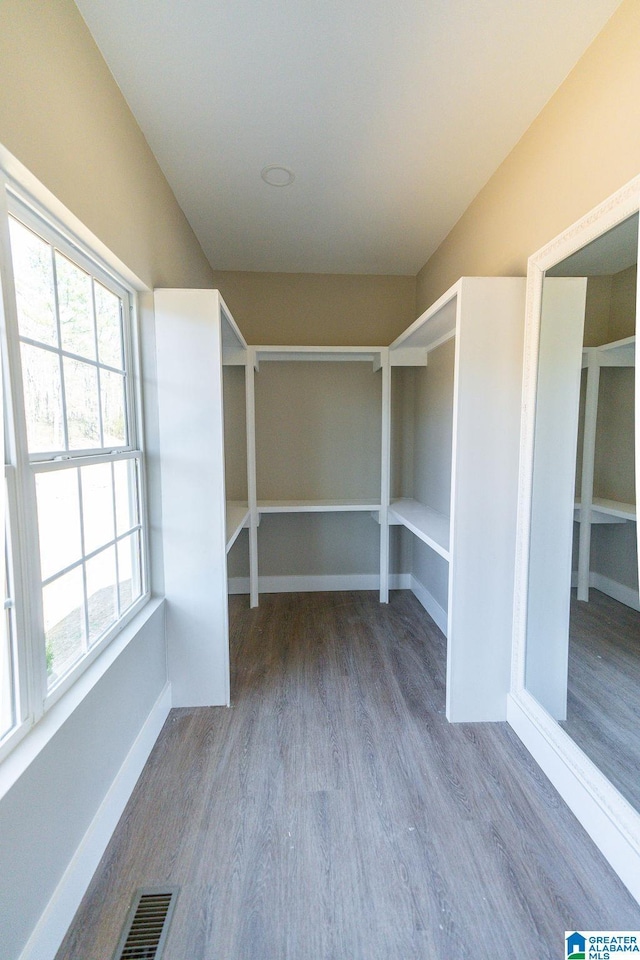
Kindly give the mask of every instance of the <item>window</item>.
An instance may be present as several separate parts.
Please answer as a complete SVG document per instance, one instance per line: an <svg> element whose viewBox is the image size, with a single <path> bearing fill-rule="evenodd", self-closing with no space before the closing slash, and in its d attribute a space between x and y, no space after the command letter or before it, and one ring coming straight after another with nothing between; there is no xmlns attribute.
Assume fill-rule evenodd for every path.
<svg viewBox="0 0 640 960"><path fill-rule="evenodd" d="M25 697L18 684L19 636L19 622L17 598L17 586L14 571L16 567L16 552L13 534L16 501L15 496L15 472L8 461L7 451L5 446L5 481L4 498L2 502L4 525L4 548L2 554L3 613L0 630L0 745L18 727L23 717L25 705Z"/></svg>
<svg viewBox="0 0 640 960"><path fill-rule="evenodd" d="M12 586L10 577L12 566L9 527L5 517L5 529L4 562L2 571L3 593L3 611L2 624L0 628L0 742L15 727L17 720L17 709L18 701L15 681L16 675L14 664L15 658L15 609Z"/></svg>
<svg viewBox="0 0 640 960"><path fill-rule="evenodd" d="M6 426L5 476L16 488L8 491L5 557L5 612L0 649L0 741L26 717L34 718L73 681L93 657L133 615L147 597L144 525L143 470L136 401L131 291L93 257L17 197L9 194L8 238L10 277L5 277L5 375L11 400L5 407L14 412ZM28 603L18 612L13 581L21 580ZM23 709L21 691L34 702Z"/></svg>

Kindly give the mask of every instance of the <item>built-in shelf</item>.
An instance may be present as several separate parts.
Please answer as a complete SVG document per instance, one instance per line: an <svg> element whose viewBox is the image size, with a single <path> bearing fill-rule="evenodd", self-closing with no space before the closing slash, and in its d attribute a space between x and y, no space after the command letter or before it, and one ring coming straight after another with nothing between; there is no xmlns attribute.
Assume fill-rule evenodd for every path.
<svg viewBox="0 0 640 960"><path fill-rule="evenodd" d="M222 365L227 366L244 366L246 362L247 350L247 344L225 303L219 294L220 308L220 329L222 353Z"/></svg>
<svg viewBox="0 0 640 960"><path fill-rule="evenodd" d="M254 347L256 369L261 362L271 361L344 362L371 362L375 371L381 368L383 356L386 352L386 348L374 346L355 347L317 346L289 346L268 345Z"/></svg>
<svg viewBox="0 0 640 960"><path fill-rule="evenodd" d="M228 553L240 532L248 523L250 512L249 506L246 502L238 501L226 501L226 552Z"/></svg>
<svg viewBox="0 0 640 960"><path fill-rule="evenodd" d="M590 355L596 355L599 367L635 367L635 336L622 339L598 346L583 348L582 367L588 366Z"/></svg>
<svg viewBox="0 0 640 960"><path fill-rule="evenodd" d="M230 548L248 545L250 605L258 605L258 521L270 514L333 518L332 533L348 541L356 513L373 514L380 525L380 600L388 601L391 546L405 546L389 536L389 523L404 525L415 537L415 557L393 557L394 575L410 575L412 588L447 636L447 717L454 721L505 720L510 647L517 455L522 344L518 320L524 312L524 279L463 278L390 346L248 346L218 292L209 290L158 290L155 295L160 441L164 453L162 471L166 594L175 611L166 630L173 702L178 706L212 706L230 703L228 577L236 559ZM434 373L433 396L441 401L446 430L427 430L408 404L397 409L398 442L392 442L391 366L423 367L428 357ZM397 464L414 464L402 482L413 480L415 500L389 501L392 452L403 454ZM417 399L431 372L398 374L399 396ZM294 398L312 399L311 386L323 403L323 383L335 392L315 416ZM351 494L359 491L369 497L284 499L284 493ZM445 497L456 505L456 524L424 502L435 503L447 510ZM309 578L273 577L288 588L299 589ZM327 570L319 585L346 583L342 575ZM439 345L457 335L456 349L435 353ZM332 367L323 378L308 363L319 361ZM372 531L366 546L366 583L369 579ZM302 377L284 368L296 360L303 363ZM428 461L438 469L426 478L418 467ZM264 552L279 547L265 530ZM314 477L296 484L297 466ZM226 373L226 365L244 367L244 376ZM260 488L282 499L258 500ZM258 453L274 471L257 469ZM280 457L276 448L280 434L287 437ZM185 473L184 463L198 463L198 470ZM425 443L414 460L412 447ZM256 444L256 409L261 433ZM492 614L479 618L478 608ZM244 399L238 386L244 378Z"/></svg>
<svg viewBox="0 0 640 960"><path fill-rule="evenodd" d="M515 552L523 336L522 319L525 309L525 278L462 277L390 345L389 485L397 484L408 499L391 500L388 510L381 509L381 524L401 525L414 534L406 565L410 567L412 588L447 638L446 717L452 721L505 720L512 637L513 563ZM396 554L404 539L395 537Z"/></svg>
<svg viewBox="0 0 640 960"><path fill-rule="evenodd" d="M456 284L425 312L403 333L389 346L389 361L392 366L426 366L428 353L454 336L456 331L458 296L460 289L460 283Z"/></svg>
<svg viewBox="0 0 640 960"><path fill-rule="evenodd" d="M158 405L158 440L163 453L160 463L163 521L164 589L172 614L166 625L167 660L173 704L178 707L230 705L228 609L228 585L226 555L249 517L250 478L245 473L241 448L248 443L247 369L250 358L248 347L218 291L207 289L169 289L154 290L155 340ZM225 472L225 379L234 383L244 379L245 394L227 406L227 431L238 444L234 484L228 487ZM245 367L245 376L224 376L224 366ZM247 498L235 503L233 497ZM229 490L229 503L224 491Z"/></svg>
<svg viewBox="0 0 640 960"><path fill-rule="evenodd" d="M368 512L380 510L380 502L356 500L319 500L258 500L257 505L259 513L305 513L344 512Z"/></svg>
<svg viewBox="0 0 640 960"><path fill-rule="evenodd" d="M636 521L637 517L637 512L635 504L621 502L604 498L594 497L592 503L591 523L596 524L619 523L630 521ZM575 503L574 519L579 522L581 519L581 503L578 498Z"/></svg>
<svg viewBox="0 0 640 960"><path fill-rule="evenodd" d="M391 502L389 513L389 523L404 526L446 560L450 559L449 545L450 531L450 522L449 517L413 499L399 499Z"/></svg>

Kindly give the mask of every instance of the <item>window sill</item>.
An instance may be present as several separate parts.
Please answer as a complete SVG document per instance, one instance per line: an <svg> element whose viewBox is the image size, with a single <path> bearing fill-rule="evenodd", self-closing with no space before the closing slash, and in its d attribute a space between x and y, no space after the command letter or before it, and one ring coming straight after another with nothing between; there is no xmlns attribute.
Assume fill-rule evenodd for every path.
<svg viewBox="0 0 640 960"><path fill-rule="evenodd" d="M0 800L7 793L101 679L164 602L163 597L153 597L143 607L86 668L75 681L51 706L37 722L26 721L12 732L3 746L0 756Z"/></svg>

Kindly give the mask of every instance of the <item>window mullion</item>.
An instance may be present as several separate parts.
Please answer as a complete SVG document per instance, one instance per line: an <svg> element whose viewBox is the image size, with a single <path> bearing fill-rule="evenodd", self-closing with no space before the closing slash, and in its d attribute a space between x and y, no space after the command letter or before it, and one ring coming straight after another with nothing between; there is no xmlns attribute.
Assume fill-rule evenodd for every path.
<svg viewBox="0 0 640 960"><path fill-rule="evenodd" d="M104 447L104 431L101 374L101 370L99 348L97 326L97 318L95 296L95 279L92 275L91 280L91 300L93 327L96 361L97 380L98 392L98 416L101 447Z"/></svg>
<svg viewBox="0 0 640 960"><path fill-rule="evenodd" d="M116 589L117 609L118 617L120 617L122 605L121 601L120 574L119 568L118 533L118 521L116 503L115 476L115 470L113 462L111 464L111 486L113 511L115 556L116 578Z"/></svg>
<svg viewBox="0 0 640 960"><path fill-rule="evenodd" d="M139 459L141 455L137 450L116 450L98 454L86 454L81 453L62 456L52 454L52 459L40 460L34 459L30 462L37 473L49 472L68 468L72 465L77 466L88 466L96 464Z"/></svg>
<svg viewBox="0 0 640 960"><path fill-rule="evenodd" d="M80 528L80 536L82 563L83 601L84 645L84 653L89 649L89 625L88 602L86 558L84 511L82 484L81 470L77 469L77 477L79 504Z"/></svg>
<svg viewBox="0 0 640 960"><path fill-rule="evenodd" d="M20 608L16 599L17 590L15 569L17 557L15 539L12 534L15 529L15 469L5 463L4 480L6 495L4 506L4 524L3 561L6 566L5 572L6 596L10 603L7 618L10 622L10 635L7 639L10 647L9 655L12 669L11 688L13 699L12 711L14 720L14 726L18 726L27 716L28 694L25 671L20 669L21 653L18 644L20 633L18 629L18 619L20 615Z"/></svg>
<svg viewBox="0 0 640 960"><path fill-rule="evenodd" d="M62 347L62 329L60 315L56 260L54 247L50 243L50 254L52 262L53 291L57 333L58 341L57 350L60 375L61 395L62 419L64 447L65 451L69 449L69 444L66 401L65 374L63 358L61 353Z"/></svg>
<svg viewBox="0 0 640 960"><path fill-rule="evenodd" d="M141 530L141 524L136 524L117 536L96 548L77 560L46 578L42 581L42 586L46 587L55 581L60 579L68 573L80 567L83 563L91 560L111 547L117 546L117 544L133 534Z"/></svg>
<svg viewBox="0 0 640 960"><path fill-rule="evenodd" d="M36 515L35 482L30 470L26 436L26 423L17 314L17 304L11 252L6 184L3 180L0 190L0 276L2 280L3 318L6 387L5 395L9 425L7 441L10 462L11 504L14 538L12 555L17 636L16 641L20 721L30 718L35 722L42 714L46 692L46 663L41 639L43 626L42 603L39 579L39 553Z"/></svg>
<svg viewBox="0 0 640 960"><path fill-rule="evenodd" d="M69 350L62 349L50 344L44 343L24 335L20 335L20 341L28 345L37 347L39 349L50 353L61 354L63 358L74 360L96 367L98 366L98 361L91 358L76 354ZM122 375L126 372L123 369L103 363L99 363L100 367L108 371Z"/></svg>
<svg viewBox="0 0 640 960"><path fill-rule="evenodd" d="M44 635L44 622L40 571L39 542L37 526L37 507L34 475L25 469L22 473L22 480L19 498L23 513L21 535L22 602L25 624L25 639L29 647L31 686L29 697L33 719L37 720L42 715L44 702L47 692L45 647L42 639Z"/></svg>
<svg viewBox="0 0 640 960"><path fill-rule="evenodd" d="M123 361L127 373L125 377L125 391L126 401L130 414L130 421L128 425L128 445L139 450L141 446L142 429L140 414L141 409L139 387L140 366L139 358L138 334L135 311L128 293L122 301L121 312L121 324L124 350Z"/></svg>
<svg viewBox="0 0 640 960"><path fill-rule="evenodd" d="M0 418L0 438L5 464L0 509L0 516L2 523L1 565L0 578L4 591L3 620L0 632L0 662L5 664L2 670L8 672L8 683L0 673L0 696L2 696L2 685L8 692L10 701L7 708L0 712L0 739L16 725L18 706L16 676L16 653L11 628L7 625L13 615L7 606L9 597L13 606L13 597L12 572L10 568L10 552L8 517L9 506L7 501L8 483L6 462L7 462L5 431L4 401ZM4 396L4 372L0 361L0 397ZM9 717L8 725L1 722L2 712ZM5 354L4 344L2 344L1 357Z"/></svg>
<svg viewBox="0 0 640 960"><path fill-rule="evenodd" d="M124 341L127 352L125 360L129 374L126 379L126 388L128 392L131 414L131 423L130 430L136 433L129 437L129 443L137 448L140 452L135 468L136 476L136 489L138 500L139 519L142 528L139 539L139 570L142 592L147 593L150 589L149 551L148 534L149 527L147 489L146 461L143 450L144 444L143 406L142 399L142 367L140 361L140 336L138 324L138 300L128 294L123 303L127 312L125 334Z"/></svg>

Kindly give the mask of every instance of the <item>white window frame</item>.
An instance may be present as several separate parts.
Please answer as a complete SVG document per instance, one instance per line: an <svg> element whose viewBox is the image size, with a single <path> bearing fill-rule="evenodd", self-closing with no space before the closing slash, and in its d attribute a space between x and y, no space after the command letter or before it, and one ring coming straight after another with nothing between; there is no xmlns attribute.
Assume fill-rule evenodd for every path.
<svg viewBox="0 0 640 960"><path fill-rule="evenodd" d="M98 243L86 242L57 215L64 208L51 198L52 204L34 199L31 192L34 181L25 170L26 186L0 166L0 318L6 403L5 474L10 495L5 505L13 537L12 575L15 631L14 645L16 684L15 725L0 741L1 762L78 680L150 600L147 488L143 429L137 287L110 265ZM22 385L18 322L9 232L9 215L14 216L122 299L125 380L128 429L127 444L112 451L103 448L69 453L61 463L58 452L29 457ZM35 475L48 470L122 460L135 459L139 464L138 477L141 595L131 606L49 691L47 681L35 487Z"/></svg>

